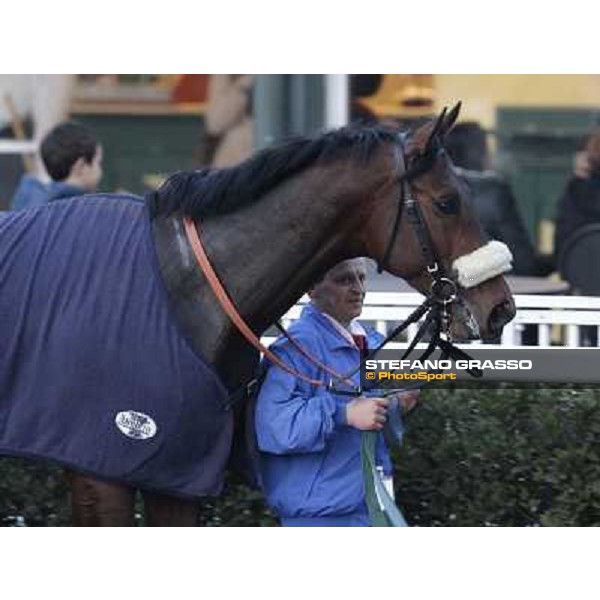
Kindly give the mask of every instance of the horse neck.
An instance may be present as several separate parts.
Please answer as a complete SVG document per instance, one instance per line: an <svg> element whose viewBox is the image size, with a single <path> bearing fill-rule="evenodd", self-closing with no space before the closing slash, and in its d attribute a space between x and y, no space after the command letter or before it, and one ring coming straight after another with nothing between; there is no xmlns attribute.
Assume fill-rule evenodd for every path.
<svg viewBox="0 0 600 600"><path fill-rule="evenodd" d="M202 225L202 234L214 267L239 311L251 327L259 334L293 305L314 281L317 276L340 260L361 254L362 246L354 241L352 234L359 226L360 215L357 208L361 201L372 195L381 183L382 174L375 169L361 169L354 163L347 162L326 167L314 167L293 178L268 194L258 202L234 213L214 219ZM222 324L225 330L231 329L231 322L225 317Z"/></svg>
<svg viewBox="0 0 600 600"><path fill-rule="evenodd" d="M326 167L312 167L282 183L259 200L232 213L203 220L198 228L208 256L219 278L240 314L257 336L290 308L315 280L316 276L342 259L362 255L365 251L358 235L353 235L369 206L369 200L389 175L389 164L384 173L383 162L373 158L364 169L349 161L333 163ZM195 351L214 367L230 390L236 389L253 377L259 354L247 343L218 302L206 278L198 273L179 218L157 218L153 225L161 272L175 310Z"/></svg>

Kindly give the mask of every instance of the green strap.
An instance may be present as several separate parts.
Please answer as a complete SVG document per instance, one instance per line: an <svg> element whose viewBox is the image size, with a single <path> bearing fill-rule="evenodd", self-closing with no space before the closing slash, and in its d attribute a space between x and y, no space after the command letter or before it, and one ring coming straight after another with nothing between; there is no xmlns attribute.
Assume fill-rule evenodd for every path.
<svg viewBox="0 0 600 600"><path fill-rule="evenodd" d="M365 487L366 500L372 527L404 527L408 526L401 512L389 494L376 467L375 454L378 433L374 431L363 431L361 435L361 456Z"/></svg>

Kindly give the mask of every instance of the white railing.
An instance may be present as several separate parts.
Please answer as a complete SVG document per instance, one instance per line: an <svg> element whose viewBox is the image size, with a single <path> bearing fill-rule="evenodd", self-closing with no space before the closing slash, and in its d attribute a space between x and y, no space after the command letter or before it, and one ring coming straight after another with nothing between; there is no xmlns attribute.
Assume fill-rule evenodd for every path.
<svg viewBox="0 0 600 600"><path fill-rule="evenodd" d="M503 329L502 346L520 346L526 325L537 330L537 345L541 347L553 346L580 347L580 327L585 326L596 326L600 340L600 297L525 295L515 295L517 310L516 318ZM367 294L362 314L360 319L370 323L382 334L387 334L401 321L407 317L423 300L423 296L417 293L402 293L375 292ZM305 295L297 304L288 311L282 320L286 327L294 320L299 318L302 308L309 300ZM414 336L418 328L418 323L408 327L406 334L399 336L399 344L389 345L390 349L401 344ZM263 338L263 343L270 343L275 339L268 335Z"/></svg>
<svg viewBox="0 0 600 600"><path fill-rule="evenodd" d="M505 327L502 338L502 345L520 345L522 333L526 325L537 326L539 346L561 345L569 347L578 347L580 343L580 327L585 326L594 326L600 334L600 298L596 297L572 296L556 296L518 295L515 298L517 309L517 314L514 320Z"/></svg>
<svg viewBox="0 0 600 600"><path fill-rule="evenodd" d="M37 150L37 142L30 140L14 140L11 139L7 140L0 140L0 154L35 154Z"/></svg>

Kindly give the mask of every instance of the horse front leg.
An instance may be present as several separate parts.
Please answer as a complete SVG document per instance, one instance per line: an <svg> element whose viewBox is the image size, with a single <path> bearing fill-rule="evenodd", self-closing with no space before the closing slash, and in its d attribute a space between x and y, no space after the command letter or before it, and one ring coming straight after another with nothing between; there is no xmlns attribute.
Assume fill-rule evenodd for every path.
<svg viewBox="0 0 600 600"><path fill-rule="evenodd" d="M73 526L80 527L128 527L134 525L134 511L135 489L119 483L103 481L71 471L65 471L71 487L72 521Z"/></svg>
<svg viewBox="0 0 600 600"><path fill-rule="evenodd" d="M192 527L197 526L199 511L199 502L194 500L185 500L172 496L161 494L142 491L142 497L144 501L146 524L152 527Z"/></svg>

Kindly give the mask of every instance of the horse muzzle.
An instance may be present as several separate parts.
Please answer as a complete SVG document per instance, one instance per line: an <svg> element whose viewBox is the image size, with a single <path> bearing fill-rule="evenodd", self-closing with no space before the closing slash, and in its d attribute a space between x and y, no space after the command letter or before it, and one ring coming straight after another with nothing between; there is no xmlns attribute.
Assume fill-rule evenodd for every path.
<svg viewBox="0 0 600 600"><path fill-rule="evenodd" d="M507 286L498 276L511 270L512 266L512 254L506 245L498 241L491 241L474 251L458 258L452 264L453 276L462 291L453 304L453 324L452 331L454 339L497 339L501 334L503 328L515 315L515 306Z"/></svg>

